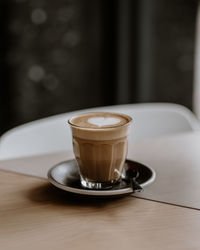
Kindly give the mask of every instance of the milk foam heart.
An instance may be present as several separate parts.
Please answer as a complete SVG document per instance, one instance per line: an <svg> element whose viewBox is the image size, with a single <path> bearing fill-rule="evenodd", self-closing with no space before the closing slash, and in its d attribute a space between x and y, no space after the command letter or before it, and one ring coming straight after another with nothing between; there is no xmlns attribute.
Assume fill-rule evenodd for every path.
<svg viewBox="0 0 200 250"><path fill-rule="evenodd" d="M88 123L95 125L99 127L101 127L110 125L114 125L120 123L120 119L113 117L92 117L88 119Z"/></svg>
<svg viewBox="0 0 200 250"><path fill-rule="evenodd" d="M131 118L125 115L121 114L112 113L106 112L90 112L92 113L81 114L71 118L69 122L71 124L82 128L83 129L89 129L100 128L98 129L104 128L109 128L122 126L130 122Z"/></svg>

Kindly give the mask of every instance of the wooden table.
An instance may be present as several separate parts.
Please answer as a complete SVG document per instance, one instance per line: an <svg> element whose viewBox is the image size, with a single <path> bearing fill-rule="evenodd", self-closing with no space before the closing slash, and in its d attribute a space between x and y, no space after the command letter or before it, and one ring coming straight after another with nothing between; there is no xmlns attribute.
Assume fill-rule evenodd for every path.
<svg viewBox="0 0 200 250"><path fill-rule="evenodd" d="M200 249L200 213L199 209L187 208L182 206L166 204L162 202L152 201L146 199L129 196L118 198L107 199L82 197L58 190L49 184L47 180L40 178L0 170L0 250L15 249L68 249L72 250L79 249L121 249L125 250L136 249L177 249ZM200 145L200 133L195 136L192 134L177 137L162 139L169 144L163 144L169 146L176 142L183 145L183 137L186 143L193 138L199 138L199 147ZM19 159L0 163L8 166L13 164L17 165L28 159ZM152 147L152 142L143 144L143 149L149 145ZM34 158L30 158L32 162L38 160L39 156ZM200 165L199 157L196 160ZM138 149L142 146L139 144Z"/></svg>

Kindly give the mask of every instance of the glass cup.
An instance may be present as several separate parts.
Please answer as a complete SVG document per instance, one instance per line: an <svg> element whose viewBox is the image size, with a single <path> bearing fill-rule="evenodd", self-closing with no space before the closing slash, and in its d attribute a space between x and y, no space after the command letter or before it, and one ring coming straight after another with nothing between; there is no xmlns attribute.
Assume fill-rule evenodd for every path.
<svg viewBox="0 0 200 250"><path fill-rule="evenodd" d="M84 188L95 189L106 189L111 188L114 184L120 180L124 163L127 155L128 137L131 122L132 118L126 115L122 114L103 112L95 112L93 113L81 114L71 118L68 122L70 124L72 133L73 147L74 154L78 164L81 182L81 184ZM103 117L104 116L114 115L120 119L124 119L126 121L122 124L118 125L115 124L104 127L90 127L90 124L86 124L82 125L80 121L85 116L95 117L96 116L101 117L101 113ZM79 123L73 122L78 119Z"/></svg>

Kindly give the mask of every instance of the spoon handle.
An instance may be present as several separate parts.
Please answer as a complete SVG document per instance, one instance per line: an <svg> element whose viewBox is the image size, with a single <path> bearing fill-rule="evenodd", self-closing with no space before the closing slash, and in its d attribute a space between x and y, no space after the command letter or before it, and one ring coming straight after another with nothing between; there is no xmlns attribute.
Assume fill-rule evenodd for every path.
<svg viewBox="0 0 200 250"><path fill-rule="evenodd" d="M133 190L133 192L142 192L143 190L143 189L139 184L133 177L131 180L131 186Z"/></svg>

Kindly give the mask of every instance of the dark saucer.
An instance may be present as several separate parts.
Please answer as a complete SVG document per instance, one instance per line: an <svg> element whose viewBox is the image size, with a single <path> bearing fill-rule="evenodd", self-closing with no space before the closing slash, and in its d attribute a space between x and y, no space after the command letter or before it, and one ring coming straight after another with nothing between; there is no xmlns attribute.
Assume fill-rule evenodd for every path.
<svg viewBox="0 0 200 250"><path fill-rule="evenodd" d="M51 168L48 172L48 178L51 183L55 186L63 190L74 193L79 194L85 195L100 196L107 196L120 195L124 194L133 193L134 191L126 181L124 181L122 176L122 181L115 185L111 189L103 190L95 190L85 189L81 186L79 173L77 163L75 159L72 159L58 164ZM143 187L144 187L150 184L155 180L156 174L153 169L142 164L131 160L126 160L124 167L129 168L133 171L138 171L139 173L138 178L135 180Z"/></svg>

